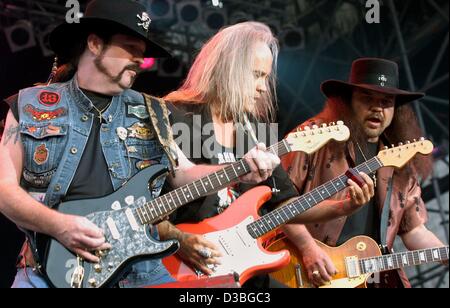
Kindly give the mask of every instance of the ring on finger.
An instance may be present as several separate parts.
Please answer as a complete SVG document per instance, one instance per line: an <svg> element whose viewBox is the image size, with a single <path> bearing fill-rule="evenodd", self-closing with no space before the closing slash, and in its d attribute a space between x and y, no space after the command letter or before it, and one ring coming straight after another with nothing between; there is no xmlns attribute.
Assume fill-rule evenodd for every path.
<svg viewBox="0 0 450 308"><path fill-rule="evenodd" d="M202 248L198 251L199 255L206 259L210 259L212 257L212 253L211 250L205 247Z"/></svg>

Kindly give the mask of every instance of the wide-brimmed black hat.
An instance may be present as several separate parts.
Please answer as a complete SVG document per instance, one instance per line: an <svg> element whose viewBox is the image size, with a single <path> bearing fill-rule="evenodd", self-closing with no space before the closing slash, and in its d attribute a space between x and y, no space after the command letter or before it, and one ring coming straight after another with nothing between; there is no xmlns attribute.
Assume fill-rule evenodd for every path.
<svg viewBox="0 0 450 308"><path fill-rule="evenodd" d="M129 0L93 0L88 5L82 18L79 19L79 23L64 23L55 28L50 35L50 45L53 50L60 58L68 60L71 56L75 47L79 44L81 39L86 39L87 34L91 31L101 29L112 29L117 32L134 36L143 40L146 44L146 48L145 57L161 58L170 57L170 53L165 49L150 39L150 33L151 19L144 6L137 2Z"/></svg>
<svg viewBox="0 0 450 308"><path fill-rule="evenodd" d="M399 89L399 72L398 65L394 62L383 59L371 58L361 58L353 62L349 80L349 82L347 82L336 80L328 80L322 83L321 90L327 98L341 94L349 95L354 88L359 88L371 90L382 93L394 95L396 96L396 104L404 104L421 98L426 95L423 93L410 92Z"/></svg>

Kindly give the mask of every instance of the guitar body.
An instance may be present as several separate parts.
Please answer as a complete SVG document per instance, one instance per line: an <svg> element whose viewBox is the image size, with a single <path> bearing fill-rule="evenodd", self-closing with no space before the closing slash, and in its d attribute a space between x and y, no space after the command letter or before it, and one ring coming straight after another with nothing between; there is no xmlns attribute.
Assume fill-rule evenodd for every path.
<svg viewBox="0 0 450 308"><path fill-rule="evenodd" d="M263 186L252 189L239 198L225 211L221 214L215 217L207 219L197 224L181 224L176 227L184 232L202 235L217 246L223 255L220 260L222 264L215 268L215 272L212 277L227 275L234 272L239 275L241 285L254 276L260 274L277 270L289 263L289 252L285 251L274 252L270 252L263 248L263 238L256 239L252 238L247 230L247 225L253 222L259 218L258 211L264 203L270 199L272 195L270 188ZM183 262L176 254L163 259L163 263L175 279L179 281L186 281L204 278L188 265Z"/></svg>
<svg viewBox="0 0 450 308"><path fill-rule="evenodd" d="M104 231L106 241L112 245L112 250L102 253L100 262L94 269L94 264L78 260L76 255L67 249L56 240L43 235L38 235L36 241L43 270L51 286L62 288L69 288L74 287L72 283L75 272L83 272L82 278L78 287L87 288L93 288L110 286L120 280L122 274L133 264L143 259L158 258L174 253L179 247L178 241L171 241L161 242L153 238L150 233L151 228L138 223L132 213L134 208L141 206L146 202L155 198L152 185L158 178L166 175L167 169L161 165L155 165L142 171L135 176L124 186L112 194L104 198L75 201L60 204L57 210L66 214L84 216Z"/></svg>
<svg viewBox="0 0 450 308"><path fill-rule="evenodd" d="M345 257L355 256L359 259L370 257L381 256L381 252L377 243L369 237L363 236L358 236L351 239L344 244L338 247L330 247L318 241L316 241L320 248L330 257L339 274L333 276L330 284L321 288L367 288L367 280L371 275L366 274L355 278L348 278L345 261ZM301 260L301 256L295 246L286 238L281 238L271 244L268 248L271 251L289 250L291 254L291 260L289 265L276 272L270 274L272 278L292 288L313 288L314 286L309 280Z"/></svg>

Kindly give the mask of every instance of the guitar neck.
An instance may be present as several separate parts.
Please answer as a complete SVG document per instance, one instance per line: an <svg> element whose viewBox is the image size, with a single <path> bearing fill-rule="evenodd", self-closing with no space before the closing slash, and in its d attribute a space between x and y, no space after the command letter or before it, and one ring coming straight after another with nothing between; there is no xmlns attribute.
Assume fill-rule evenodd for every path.
<svg viewBox="0 0 450 308"><path fill-rule="evenodd" d="M247 226L248 231L252 237L256 239L268 233L293 219L297 216L310 209L321 202L328 199L335 194L347 187L347 182L349 178L344 174L318 187L288 204L273 211ZM370 160L354 168L358 172L363 172L367 174L371 174L383 166L382 162L376 156Z"/></svg>
<svg viewBox="0 0 450 308"><path fill-rule="evenodd" d="M400 269L406 267L445 261L449 259L449 245L444 247L425 249L392 254L376 257L361 259L359 261L359 266L361 274L368 274L391 270Z"/></svg>
<svg viewBox="0 0 450 308"><path fill-rule="evenodd" d="M148 224L156 222L164 218L177 209L189 203L228 186L237 181L242 176L250 172L250 168L245 160L241 160L216 172L202 178L194 182L181 187L169 193L155 199L136 209L136 215L142 224ZM290 152L291 150L287 142L284 140L272 146L267 150L278 156L284 155Z"/></svg>

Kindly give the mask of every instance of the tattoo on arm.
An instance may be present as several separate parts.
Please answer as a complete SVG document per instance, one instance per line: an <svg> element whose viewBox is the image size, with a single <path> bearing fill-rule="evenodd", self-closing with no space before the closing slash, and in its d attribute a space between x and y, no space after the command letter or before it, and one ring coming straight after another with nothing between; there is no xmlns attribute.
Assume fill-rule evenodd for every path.
<svg viewBox="0 0 450 308"><path fill-rule="evenodd" d="M7 128L4 134L5 134L4 139L5 139L4 144L5 145L7 145L9 141L14 140L14 144L16 144L19 140L20 136L19 131L20 133L20 126L18 125L14 126L14 125Z"/></svg>

